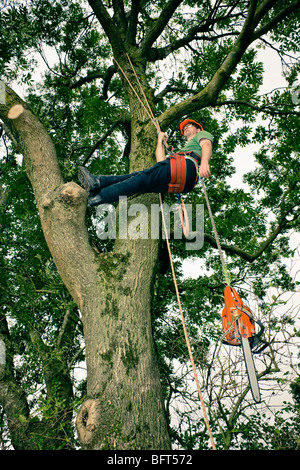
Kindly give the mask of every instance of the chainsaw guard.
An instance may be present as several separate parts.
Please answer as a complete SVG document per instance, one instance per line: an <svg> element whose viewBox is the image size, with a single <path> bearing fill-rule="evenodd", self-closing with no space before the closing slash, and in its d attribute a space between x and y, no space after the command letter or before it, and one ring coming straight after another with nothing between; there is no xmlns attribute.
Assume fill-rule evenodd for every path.
<svg viewBox="0 0 300 470"><path fill-rule="evenodd" d="M222 317L223 329L225 338L222 343L240 347L241 341L240 337L248 338L251 345L255 338L263 333L261 330L257 336L255 330L255 323L252 318L251 311L242 301L235 289L227 286L224 291L225 306L222 312Z"/></svg>

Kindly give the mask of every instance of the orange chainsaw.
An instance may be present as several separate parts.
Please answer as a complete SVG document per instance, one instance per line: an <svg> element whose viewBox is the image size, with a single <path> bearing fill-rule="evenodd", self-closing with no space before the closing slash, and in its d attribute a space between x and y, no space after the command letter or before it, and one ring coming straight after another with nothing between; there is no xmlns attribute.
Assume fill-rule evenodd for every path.
<svg viewBox="0 0 300 470"><path fill-rule="evenodd" d="M260 338L264 330L262 323L258 320L254 320L251 310L243 302L235 289L227 285L224 291L225 306L222 312L223 333L222 342L228 345L241 346L245 362L250 386L253 398L258 403L261 401L260 392L252 354L259 353L269 345ZM256 324L258 324L260 329L256 334Z"/></svg>
<svg viewBox="0 0 300 470"><path fill-rule="evenodd" d="M222 319L224 332L222 338L224 344L242 347L243 354L252 395L255 401L259 403L261 399L256 372L253 359L253 353L259 353L269 345L260 338L264 330L262 323L254 319L251 311L242 301L235 289L230 287L230 278L223 255L215 223L203 178L199 178L202 186L210 217L214 234L222 265L224 275L227 286L224 291L225 306L222 312ZM255 324L258 324L260 331L256 334Z"/></svg>

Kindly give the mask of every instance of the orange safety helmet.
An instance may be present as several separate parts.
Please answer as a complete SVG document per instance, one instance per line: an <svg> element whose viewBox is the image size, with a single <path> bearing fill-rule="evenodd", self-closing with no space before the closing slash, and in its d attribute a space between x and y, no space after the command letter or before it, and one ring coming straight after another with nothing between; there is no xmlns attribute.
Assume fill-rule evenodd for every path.
<svg viewBox="0 0 300 470"><path fill-rule="evenodd" d="M203 132L203 128L202 125L194 120L190 119L185 119L185 120L181 122L179 127L182 134L183 134L183 129L186 124L190 123L194 124L199 127Z"/></svg>

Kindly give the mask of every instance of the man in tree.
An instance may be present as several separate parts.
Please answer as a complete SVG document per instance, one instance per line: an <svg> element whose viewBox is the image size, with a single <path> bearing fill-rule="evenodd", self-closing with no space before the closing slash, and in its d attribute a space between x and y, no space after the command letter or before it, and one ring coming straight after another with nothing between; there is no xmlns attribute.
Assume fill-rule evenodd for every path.
<svg viewBox="0 0 300 470"><path fill-rule="evenodd" d="M120 196L131 196L137 193L163 193L170 192L187 193L191 191L197 182L198 176L207 178L210 174L209 162L212 154L212 146L213 136L208 132L203 130L202 125L191 119L185 119L180 125L180 130L187 140L187 144L183 147L179 153L166 157L165 152L165 144L168 138L164 132L159 132L156 151L156 157L157 163L151 168L125 175L105 175L97 176L92 174L84 167L79 168L78 176L81 184L89 193L89 205L94 206L105 203L111 203L117 201Z"/></svg>

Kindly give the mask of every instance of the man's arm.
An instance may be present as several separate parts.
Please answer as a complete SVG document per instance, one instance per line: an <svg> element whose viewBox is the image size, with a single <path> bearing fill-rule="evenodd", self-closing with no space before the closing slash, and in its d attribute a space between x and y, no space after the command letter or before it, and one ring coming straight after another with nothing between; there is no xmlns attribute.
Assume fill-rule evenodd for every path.
<svg viewBox="0 0 300 470"><path fill-rule="evenodd" d="M167 142L167 135L163 132L159 132L158 137L156 151L156 157L157 163L166 159L165 151L165 147L163 141Z"/></svg>
<svg viewBox="0 0 300 470"><path fill-rule="evenodd" d="M209 177L210 173L210 171L209 162L212 155L212 142L208 139L201 139L199 143L202 149L202 153L201 164L199 168L199 171L200 177L205 178Z"/></svg>

